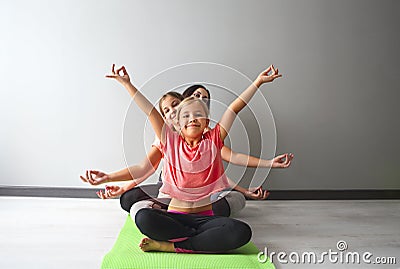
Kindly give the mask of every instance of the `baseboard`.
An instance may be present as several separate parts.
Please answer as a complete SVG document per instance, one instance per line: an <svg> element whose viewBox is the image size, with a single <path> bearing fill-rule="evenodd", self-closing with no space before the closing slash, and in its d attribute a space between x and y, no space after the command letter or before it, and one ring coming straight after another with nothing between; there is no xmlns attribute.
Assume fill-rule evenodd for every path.
<svg viewBox="0 0 400 269"><path fill-rule="evenodd" d="M269 200L357 200L380 199L400 199L400 189L380 190L372 190L370 189L366 190L360 189L356 190L351 190L270 190ZM0 186L0 196L40 197L76 198L98 198L95 192L101 188L78 188L56 187L38 187L30 186L32 187L20 186Z"/></svg>
<svg viewBox="0 0 400 269"><path fill-rule="evenodd" d="M68 198L98 198L95 192L101 189L99 188L86 188L52 187L47 187L25 186L0 186L0 196L9 196L32 197L45 197Z"/></svg>
<svg viewBox="0 0 400 269"><path fill-rule="evenodd" d="M386 190L373 190L369 189L365 190L361 189L353 189L351 190L271 190L270 194L268 199L273 200L357 200L380 199L400 199L400 190L396 189Z"/></svg>

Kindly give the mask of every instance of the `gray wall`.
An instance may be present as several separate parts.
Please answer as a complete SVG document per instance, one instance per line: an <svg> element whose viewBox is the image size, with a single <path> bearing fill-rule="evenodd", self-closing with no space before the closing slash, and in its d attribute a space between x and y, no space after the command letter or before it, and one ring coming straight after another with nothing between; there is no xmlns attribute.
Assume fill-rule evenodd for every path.
<svg viewBox="0 0 400 269"><path fill-rule="evenodd" d="M172 88L179 89L195 81L210 82L214 99L227 103L243 90L248 81L241 73L253 79L269 64L274 63L285 76L271 85L265 85L252 101L250 109L243 111L229 142L236 151L248 150L267 158L274 154L276 140L276 153L295 152L296 159L290 169L270 172L264 185L271 189L400 189L399 105L400 87L399 47L400 1L370 0L244 1L74 1L1 1L0 6L0 99L0 185L85 186L78 177L86 168L113 171L141 160L153 137L143 115L130 105L130 96L116 83L103 78L113 62L126 65L134 81L154 103L162 93ZM247 183L253 176L258 183L269 173L267 169L249 170L243 175ZM229 166L228 171L233 179L245 171ZM210 62L225 65L197 64L169 68L191 62ZM216 104L212 109L213 118L218 118L221 109ZM267 100L274 116L270 116L263 96ZM249 134L243 131L242 122Z"/></svg>

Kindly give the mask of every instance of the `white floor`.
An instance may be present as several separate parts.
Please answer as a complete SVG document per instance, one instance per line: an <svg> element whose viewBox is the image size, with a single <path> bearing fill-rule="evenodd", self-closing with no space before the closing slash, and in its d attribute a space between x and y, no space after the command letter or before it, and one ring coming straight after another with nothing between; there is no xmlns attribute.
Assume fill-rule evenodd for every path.
<svg viewBox="0 0 400 269"><path fill-rule="evenodd" d="M267 245L269 255L273 252L284 252L288 255L282 259L288 261L287 265L279 261L277 255L272 257L277 268L400 268L400 201L381 200L380 201L249 201L245 210L236 217L252 225L253 233L253 242L263 251ZM119 200L42 198L0 197L0 269L17 268L38 268L42 269L53 268L100 268L102 257L111 249L126 218L126 213L120 209ZM349 264L330 262L328 255L322 264L294 264L291 260L295 259L294 253L289 260L290 253L297 252L300 256L305 252L314 252L319 256L322 252L331 250L339 252L336 245L339 240L344 240L348 246L347 252L357 252L361 255L367 251L373 255L370 260L380 257L396 257L396 265L369 264Z"/></svg>

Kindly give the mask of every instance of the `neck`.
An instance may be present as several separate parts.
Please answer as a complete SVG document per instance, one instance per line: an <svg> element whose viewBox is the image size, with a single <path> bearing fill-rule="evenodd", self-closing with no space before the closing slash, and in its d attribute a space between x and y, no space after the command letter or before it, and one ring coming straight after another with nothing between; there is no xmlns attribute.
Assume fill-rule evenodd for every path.
<svg viewBox="0 0 400 269"><path fill-rule="evenodd" d="M194 138L190 137L186 137L182 135L182 138L185 140L186 144L190 146L191 147L195 147L199 144L202 139L202 136Z"/></svg>

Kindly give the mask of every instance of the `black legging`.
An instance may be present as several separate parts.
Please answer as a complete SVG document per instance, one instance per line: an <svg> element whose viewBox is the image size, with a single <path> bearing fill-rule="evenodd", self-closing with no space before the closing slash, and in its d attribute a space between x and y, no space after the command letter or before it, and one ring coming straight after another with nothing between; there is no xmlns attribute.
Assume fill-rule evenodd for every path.
<svg viewBox="0 0 400 269"><path fill-rule="evenodd" d="M167 209L170 201L170 199L166 198L155 198L158 196L159 190L162 185L161 180L157 184L153 184L145 185L138 187L136 187L122 194L120 198L120 203L122 208L129 213L131 208L133 204L139 201L146 200L150 200L154 202L159 205L163 209ZM212 203L212 208L215 216L223 216L227 217L230 216L230 207L225 197L224 197Z"/></svg>
<svg viewBox="0 0 400 269"><path fill-rule="evenodd" d="M249 242L252 235L251 228L244 222L231 218L219 216L205 216L193 214L183 214L167 212L155 209L143 208L138 211L135 218L136 225L143 234L154 240L161 241L173 241L176 252L196 252L211 253L222 252L238 248Z"/></svg>

